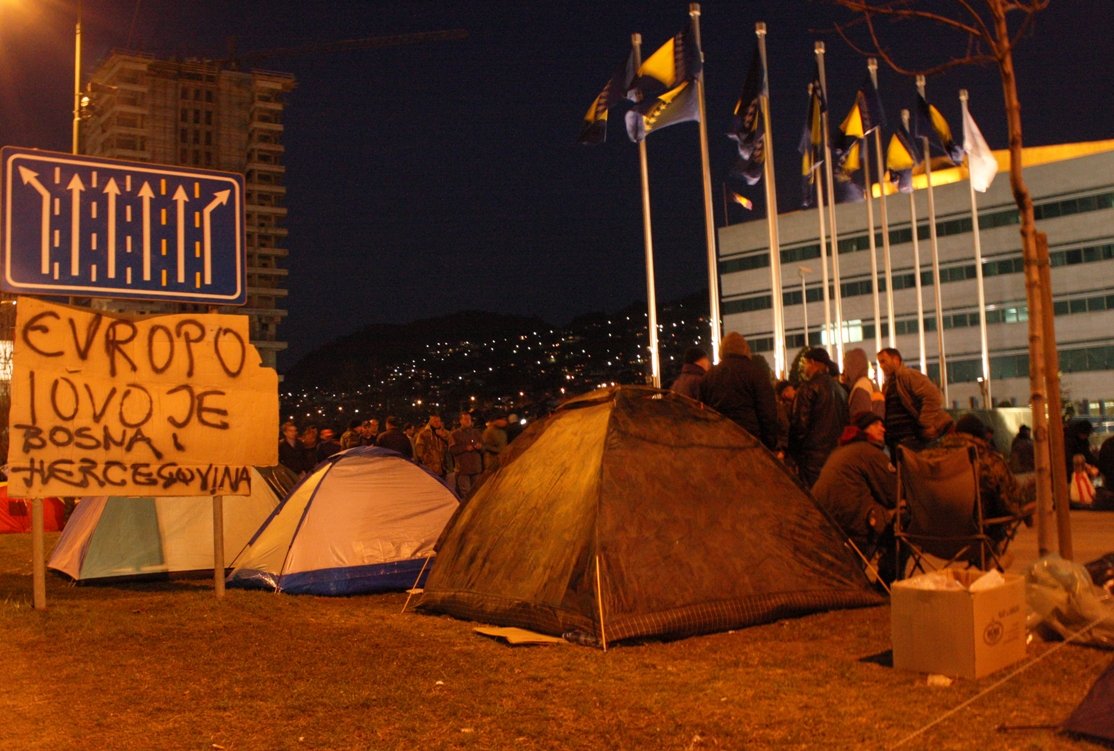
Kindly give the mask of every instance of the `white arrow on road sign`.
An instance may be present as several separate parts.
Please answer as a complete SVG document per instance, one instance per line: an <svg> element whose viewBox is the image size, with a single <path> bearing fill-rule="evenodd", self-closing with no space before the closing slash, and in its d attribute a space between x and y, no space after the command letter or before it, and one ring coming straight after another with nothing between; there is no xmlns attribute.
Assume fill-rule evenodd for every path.
<svg viewBox="0 0 1114 751"><path fill-rule="evenodd" d="M107 237L107 252L108 278L115 278L116 274L116 198L121 193L114 178L110 178L103 191L108 196Z"/></svg>
<svg viewBox="0 0 1114 751"><path fill-rule="evenodd" d="M49 274L50 268L49 246L50 228L50 205L51 199L49 191L37 180L38 174L20 165L19 172L24 184L29 184L37 190L42 197L41 219L42 223L41 242L41 270L44 275Z"/></svg>
<svg viewBox="0 0 1114 751"><path fill-rule="evenodd" d="M151 277L151 236L150 213L150 200L155 197L149 184L146 180L137 195L143 200L142 214L143 236L143 281L149 281Z"/></svg>
<svg viewBox="0 0 1114 751"><path fill-rule="evenodd" d="M189 200L182 186L180 184L171 199L177 203L177 281L180 285L185 282L185 203Z"/></svg>
<svg viewBox="0 0 1114 751"><path fill-rule="evenodd" d="M212 265L211 216L212 212L217 206L226 204L230 194L230 190L214 192L215 199L207 205L203 211L204 247L204 282L207 286L212 284Z"/></svg>
<svg viewBox="0 0 1114 751"><path fill-rule="evenodd" d="M66 188L72 192L71 215L71 276L78 276L80 272L79 258L80 254L80 194L86 188L76 172Z"/></svg>

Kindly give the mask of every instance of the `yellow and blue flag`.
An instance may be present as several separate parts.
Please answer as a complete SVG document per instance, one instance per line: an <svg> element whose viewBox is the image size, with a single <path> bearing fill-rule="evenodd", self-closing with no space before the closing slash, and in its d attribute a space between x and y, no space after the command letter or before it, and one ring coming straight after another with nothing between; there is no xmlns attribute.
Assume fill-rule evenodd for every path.
<svg viewBox="0 0 1114 751"><path fill-rule="evenodd" d="M702 68L702 57L691 25L670 40L640 65L632 85L641 97L638 103L626 115L627 132L632 141L641 142L651 132L677 123L699 120L699 107L695 82Z"/></svg>
<svg viewBox="0 0 1114 751"><path fill-rule="evenodd" d="M614 74L594 101L585 116L583 125L578 138L579 142L588 145L593 145L605 142L609 109L624 100L631 99L633 95L632 85L635 75L633 53L631 53L624 62L620 64Z"/></svg>
<svg viewBox="0 0 1114 751"><path fill-rule="evenodd" d="M961 164L963 160L963 146L954 142L950 128L945 118L935 107L929 104L923 96L918 95L913 135L917 138L928 137L930 148L935 147L949 159L955 165Z"/></svg>
<svg viewBox="0 0 1114 751"><path fill-rule="evenodd" d="M878 91L874 84L872 77L868 74L862 85L857 93L853 107L841 125L839 130L847 137L862 138L874 130L886 126L886 119Z"/></svg>
<svg viewBox="0 0 1114 751"><path fill-rule="evenodd" d="M761 97L766 96L766 73L762 66L759 51L755 49L744 83L741 95L735 107L732 124L727 136L737 143L739 158L731 171L731 176L743 180L749 185L754 185L761 179L765 161L765 136L764 123L761 110Z"/></svg>
<svg viewBox="0 0 1114 751"><path fill-rule="evenodd" d="M895 185L900 192L907 193L913 192L912 175L913 169L922 162L918 146L903 123L895 131L889 143L886 156L886 165L889 176L889 181Z"/></svg>
<svg viewBox="0 0 1114 751"><path fill-rule="evenodd" d="M802 187L802 208L808 208L815 205L814 190L824 158L823 115L826 111L826 104L819 78L819 70L817 65L808 88L809 100L805 123L802 129L798 150L802 157L801 167Z"/></svg>

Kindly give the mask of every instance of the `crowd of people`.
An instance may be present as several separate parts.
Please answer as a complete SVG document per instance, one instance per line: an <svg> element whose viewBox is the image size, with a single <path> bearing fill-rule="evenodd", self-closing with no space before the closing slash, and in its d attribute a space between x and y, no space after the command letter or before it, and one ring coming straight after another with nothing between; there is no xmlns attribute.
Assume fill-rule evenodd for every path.
<svg viewBox="0 0 1114 751"><path fill-rule="evenodd" d="M823 347L805 351L797 380L775 382L765 359L752 353L743 335L729 332L721 342L719 364L712 365L706 351L695 347L686 351L681 375L670 390L699 400L733 420L774 452L811 492L861 551L880 551L879 570L883 580L896 576L897 558L886 553L894 549L892 531L897 505L897 475L894 463L900 446L931 456L957 448L974 447L979 465L980 489L985 519L1018 515L1026 504L1026 492L1011 470L1011 459L1019 472L1032 471L1032 446L1028 445L1028 467L1024 467L1025 442L1015 441L1016 456L1007 459L995 450L990 429L972 413L956 420L944 409L942 393L926 375L905 365L900 352L890 347L877 353L883 387L871 379L868 355L860 347L845 352L841 369Z"/></svg>
<svg viewBox="0 0 1114 751"><path fill-rule="evenodd" d="M395 416L387 416L381 432L379 419L352 420L338 439L334 429L308 424L300 432L296 423L289 421L281 426L282 437L279 442L279 463L301 477L337 452L361 446L376 446L394 451L419 464L452 486L463 499L475 480L522 430L522 423L516 414L490 414L482 431L474 425L474 415L468 411L460 411L455 429L446 428L440 414L431 414L427 423L419 428L411 423L403 423Z"/></svg>

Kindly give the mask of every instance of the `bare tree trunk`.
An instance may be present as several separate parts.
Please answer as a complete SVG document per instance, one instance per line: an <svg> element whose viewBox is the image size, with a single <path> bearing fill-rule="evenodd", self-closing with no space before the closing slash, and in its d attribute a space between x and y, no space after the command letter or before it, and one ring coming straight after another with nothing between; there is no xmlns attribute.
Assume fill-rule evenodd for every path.
<svg viewBox="0 0 1114 751"><path fill-rule="evenodd" d="M994 20L1000 75L1002 80L1009 135L1011 188L1020 213L1022 243L1028 312L1030 397L1033 425L1039 551L1042 556L1050 551L1052 496L1052 484L1047 412L1044 341L1044 316L1053 314L1051 310L1045 311L1037 254L1037 243L1033 203L1022 176L1022 137L1021 108L1017 93L1009 31L1002 0L986 0Z"/></svg>

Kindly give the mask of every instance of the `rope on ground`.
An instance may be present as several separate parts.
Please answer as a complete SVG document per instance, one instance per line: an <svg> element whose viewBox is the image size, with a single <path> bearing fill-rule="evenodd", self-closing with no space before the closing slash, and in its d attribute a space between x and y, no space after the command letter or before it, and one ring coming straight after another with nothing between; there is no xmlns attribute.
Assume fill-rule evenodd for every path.
<svg viewBox="0 0 1114 751"><path fill-rule="evenodd" d="M889 747L887 749L895 749L916 738L999 687L1087 633L1104 621L1112 618L1112 615L1104 615L1089 624L1079 631L985 689Z"/></svg>

